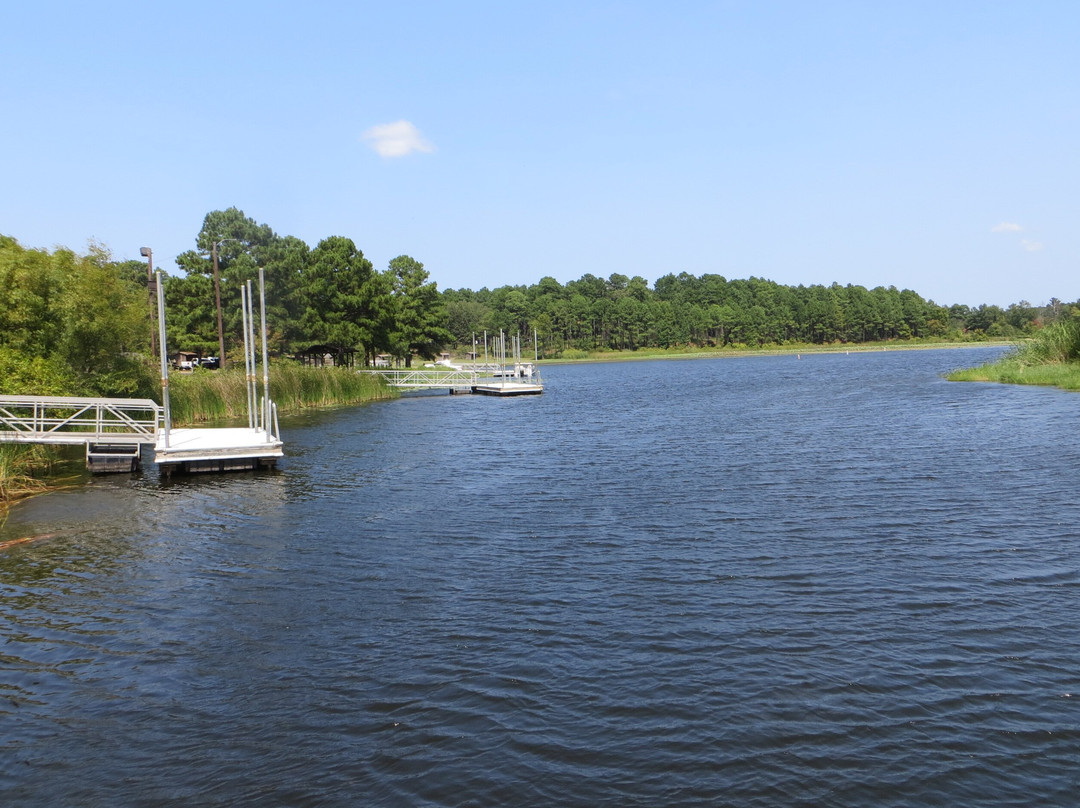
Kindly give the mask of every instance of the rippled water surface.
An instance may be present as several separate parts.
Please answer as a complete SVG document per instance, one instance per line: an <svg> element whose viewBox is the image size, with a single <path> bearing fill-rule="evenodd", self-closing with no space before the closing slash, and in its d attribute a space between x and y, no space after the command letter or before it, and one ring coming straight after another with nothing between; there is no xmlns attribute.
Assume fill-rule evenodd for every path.
<svg viewBox="0 0 1080 808"><path fill-rule="evenodd" d="M1075 804L1080 778L1080 594L1079 397L1059 391L944 382L940 373L992 357L986 349L650 362L549 368L544 396L505 401L469 396L412 398L283 422L287 455L278 472L160 481L152 465L141 477L109 477L17 506L0 529L0 540L52 534L0 552L0 799L3 805L1008 805Z"/></svg>

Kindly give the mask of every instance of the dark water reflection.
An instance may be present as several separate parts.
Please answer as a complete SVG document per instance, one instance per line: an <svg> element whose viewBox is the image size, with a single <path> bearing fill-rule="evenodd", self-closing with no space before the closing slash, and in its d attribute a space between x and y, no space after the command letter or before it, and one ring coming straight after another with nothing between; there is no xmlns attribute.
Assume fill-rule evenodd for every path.
<svg viewBox="0 0 1080 808"><path fill-rule="evenodd" d="M1058 391L944 383L939 373L992 355L976 350L656 362L550 368L546 395L512 402L470 397L418 398L283 422L288 456L277 474L208 477L164 483L155 476L95 479L90 486L27 502L13 511L0 536L56 535L0 553L0 797L6 805L181 805L777 805L1070 804L1080 780L1080 640L1074 627L1079 586L1076 426L1080 398Z"/></svg>

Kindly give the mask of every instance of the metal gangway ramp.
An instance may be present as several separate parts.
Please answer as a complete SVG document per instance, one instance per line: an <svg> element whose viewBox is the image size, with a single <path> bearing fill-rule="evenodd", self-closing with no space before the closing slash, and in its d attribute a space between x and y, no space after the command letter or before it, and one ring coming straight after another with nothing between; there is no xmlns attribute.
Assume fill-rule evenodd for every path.
<svg viewBox="0 0 1080 808"><path fill-rule="evenodd" d="M131 471L138 467L142 444L154 444L161 423L162 409L156 402L148 399L62 397L51 396L0 396L0 442L53 444L58 445L85 445L87 465L93 471Z"/></svg>
<svg viewBox="0 0 1080 808"><path fill-rule="evenodd" d="M473 370L450 370L426 368L422 369L387 370L383 369L359 371L382 377L388 386L401 390L431 390L470 391L477 383L480 374Z"/></svg>
<svg viewBox="0 0 1080 808"><path fill-rule="evenodd" d="M160 423L161 409L157 403L148 399L92 398L40 396L0 396L0 441L73 445L100 442L118 444L154 444Z"/></svg>

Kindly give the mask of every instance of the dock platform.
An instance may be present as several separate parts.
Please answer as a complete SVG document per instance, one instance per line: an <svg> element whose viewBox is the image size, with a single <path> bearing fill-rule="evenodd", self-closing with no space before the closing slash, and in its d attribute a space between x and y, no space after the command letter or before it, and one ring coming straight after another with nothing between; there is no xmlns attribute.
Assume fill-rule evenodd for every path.
<svg viewBox="0 0 1080 808"><path fill-rule="evenodd" d="M506 396L537 395L543 393L543 385L538 383L511 381L498 381L490 383L478 384L472 387L472 393L491 396Z"/></svg>
<svg viewBox="0 0 1080 808"><path fill-rule="evenodd" d="M283 454L283 442L261 428L179 428L170 430L167 441L164 435L159 435L155 448L155 461L161 470L168 474L174 470L197 473L272 468Z"/></svg>

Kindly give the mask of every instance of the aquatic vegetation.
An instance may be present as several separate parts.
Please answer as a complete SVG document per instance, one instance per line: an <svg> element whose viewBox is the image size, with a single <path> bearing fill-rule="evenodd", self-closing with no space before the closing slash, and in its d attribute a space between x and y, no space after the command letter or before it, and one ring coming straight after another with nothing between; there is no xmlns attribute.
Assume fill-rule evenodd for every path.
<svg viewBox="0 0 1080 808"><path fill-rule="evenodd" d="M1068 390L1080 390L1080 320L1069 320L1046 327L1035 338L1016 345L1015 349L997 361L973 368L961 369L947 375L947 379L954 381L986 381L1002 383L1053 386Z"/></svg>
<svg viewBox="0 0 1080 808"><path fill-rule="evenodd" d="M53 460L52 455L45 446L34 444L6 444L0 444L0 502L5 502L45 490L48 485L39 477L51 468Z"/></svg>
<svg viewBox="0 0 1080 808"><path fill-rule="evenodd" d="M1016 360L1026 365L1032 365L1052 363L1067 363L1080 361L1080 320L1071 320L1051 325L1045 328L1033 339L1019 344L1017 348Z"/></svg>
<svg viewBox="0 0 1080 808"><path fill-rule="evenodd" d="M280 413L293 413L310 408L347 405L395 397L395 393L378 378L368 374L361 374L346 368L313 368L290 362L270 364L270 395L277 405ZM247 386L243 369L236 366L218 371L198 370L190 374L173 374L170 378L170 409L174 425L243 418L247 411ZM261 370L258 385L258 395L262 395Z"/></svg>

